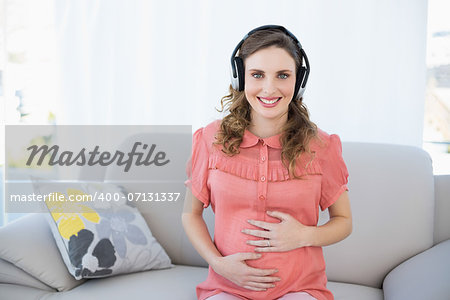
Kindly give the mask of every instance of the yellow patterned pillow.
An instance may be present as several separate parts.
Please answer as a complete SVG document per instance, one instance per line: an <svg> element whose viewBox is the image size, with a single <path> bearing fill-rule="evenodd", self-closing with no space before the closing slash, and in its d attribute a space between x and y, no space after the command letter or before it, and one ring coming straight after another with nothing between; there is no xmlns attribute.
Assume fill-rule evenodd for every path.
<svg viewBox="0 0 450 300"><path fill-rule="evenodd" d="M44 203L49 213L48 218L55 240L69 272L77 279L102 277L151 269L167 268L172 266L170 259L164 250L152 235L145 221L137 209L129 205L126 199L126 191L114 185L103 183L83 183L37 182L34 187L39 193L47 196ZM93 195L99 192L113 194L120 194L116 201L92 201ZM84 201L80 199L92 199Z"/></svg>

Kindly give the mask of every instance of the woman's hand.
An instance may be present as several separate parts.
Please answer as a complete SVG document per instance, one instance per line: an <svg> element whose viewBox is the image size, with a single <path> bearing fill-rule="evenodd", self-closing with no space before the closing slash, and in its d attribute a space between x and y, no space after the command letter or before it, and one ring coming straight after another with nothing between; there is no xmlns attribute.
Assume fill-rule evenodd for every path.
<svg viewBox="0 0 450 300"><path fill-rule="evenodd" d="M254 220L248 220L249 223L255 226L262 228L263 230L246 229L242 230L243 233L262 238L264 238L259 240L248 240L246 244L257 246L255 249L256 252L280 252L292 250L294 249L311 245L311 237L313 233L312 227L304 225L289 214L276 211L271 212L268 210L267 215L280 219L281 223L272 223Z"/></svg>
<svg viewBox="0 0 450 300"><path fill-rule="evenodd" d="M253 253L238 253L218 258L213 267L214 271L218 274L229 280L237 285L253 291L263 291L275 287L274 283L281 280L279 277L269 276L279 271L275 269L259 269L248 266L245 261L251 259L257 259L261 257L261 254L257 253Z"/></svg>

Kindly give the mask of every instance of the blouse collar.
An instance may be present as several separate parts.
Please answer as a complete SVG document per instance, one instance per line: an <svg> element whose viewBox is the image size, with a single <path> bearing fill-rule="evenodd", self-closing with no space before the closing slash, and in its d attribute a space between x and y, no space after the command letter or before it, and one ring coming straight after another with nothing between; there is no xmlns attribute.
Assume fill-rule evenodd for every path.
<svg viewBox="0 0 450 300"><path fill-rule="evenodd" d="M265 138L260 138L255 135L248 130L246 129L244 133L243 139L240 145L240 147L244 148L248 148L254 146L260 141L262 141L269 146L273 148L280 149L282 149L282 146L280 142L281 133L276 135Z"/></svg>

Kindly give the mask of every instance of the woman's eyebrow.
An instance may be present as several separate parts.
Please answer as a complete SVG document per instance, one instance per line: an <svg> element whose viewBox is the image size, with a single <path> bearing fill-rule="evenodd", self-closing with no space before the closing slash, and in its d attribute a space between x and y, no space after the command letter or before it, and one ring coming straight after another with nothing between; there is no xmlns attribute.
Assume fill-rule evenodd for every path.
<svg viewBox="0 0 450 300"><path fill-rule="evenodd" d="M291 73L294 71L287 69L283 70L277 71L277 73L282 73L291 72ZM249 71L254 71L258 72L265 73L263 70L255 69L249 69Z"/></svg>

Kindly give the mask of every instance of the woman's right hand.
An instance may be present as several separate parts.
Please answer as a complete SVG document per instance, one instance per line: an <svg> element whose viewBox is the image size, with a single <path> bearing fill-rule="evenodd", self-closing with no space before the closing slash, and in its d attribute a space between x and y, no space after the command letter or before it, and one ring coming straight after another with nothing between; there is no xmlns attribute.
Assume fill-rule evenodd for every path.
<svg viewBox="0 0 450 300"><path fill-rule="evenodd" d="M263 291L275 287L274 283L281 280L279 277L269 276L279 271L275 269L259 269L248 266L245 261L252 259L259 259L262 254L249 252L247 253L238 253L218 258L217 259L213 267L214 271L218 274L229 280L237 285L253 291Z"/></svg>

